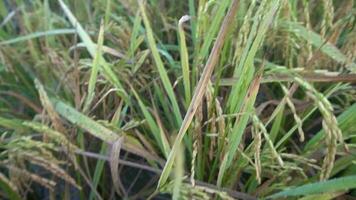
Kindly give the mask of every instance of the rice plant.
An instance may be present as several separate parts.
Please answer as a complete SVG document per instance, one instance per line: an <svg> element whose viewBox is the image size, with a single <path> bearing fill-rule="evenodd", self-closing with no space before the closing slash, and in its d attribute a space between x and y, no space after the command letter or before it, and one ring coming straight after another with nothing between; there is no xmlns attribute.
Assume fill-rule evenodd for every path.
<svg viewBox="0 0 356 200"><path fill-rule="evenodd" d="M197 1L139 0L132 1L118 0L2 0L0 6L0 197L4 199L259 199L351 199L355 197L356 156L356 95L355 91L356 75L356 6L353 0L334 1L330 0L201 0Z"/></svg>

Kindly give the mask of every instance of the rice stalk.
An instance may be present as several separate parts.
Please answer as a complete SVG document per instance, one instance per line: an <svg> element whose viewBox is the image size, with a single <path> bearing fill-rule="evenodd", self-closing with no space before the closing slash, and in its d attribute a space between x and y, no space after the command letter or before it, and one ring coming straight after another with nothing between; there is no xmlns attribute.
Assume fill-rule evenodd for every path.
<svg viewBox="0 0 356 200"><path fill-rule="evenodd" d="M173 161L177 153L177 149L183 138L191 122L198 107L201 103L201 101L206 90L206 86L210 78L215 66L217 63L219 55L229 28L229 25L233 19L236 13L238 5L238 1L234 0L232 3L230 8L226 16L222 25L216 41L210 54L210 55L195 91L190 105L188 108L187 113L183 121L175 142L173 146L164 168L158 184L158 189L166 182L171 171L173 165Z"/></svg>

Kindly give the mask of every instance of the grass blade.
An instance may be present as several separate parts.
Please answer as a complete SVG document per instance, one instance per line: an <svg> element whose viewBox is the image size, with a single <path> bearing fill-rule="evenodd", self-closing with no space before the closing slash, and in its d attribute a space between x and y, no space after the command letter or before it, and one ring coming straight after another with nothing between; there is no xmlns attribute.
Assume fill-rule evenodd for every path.
<svg viewBox="0 0 356 200"><path fill-rule="evenodd" d="M181 124L182 120L181 114L179 108L178 103L175 96L172 85L168 77L167 72L165 69L157 47L155 41L150 23L146 14L144 2L143 4L142 0L139 4L140 9L144 24L145 25L148 44L150 48L153 57L161 79L164 87L172 104L175 117L178 126Z"/></svg>
<svg viewBox="0 0 356 200"><path fill-rule="evenodd" d="M185 15L179 20L178 27L179 38L180 46L180 53L181 65L183 77L183 83L185 91L185 93L186 103L189 104L191 99L190 79L189 70L189 63L188 50L187 48L185 35L183 27L183 23L189 20L190 18L189 16Z"/></svg>
<svg viewBox="0 0 356 200"><path fill-rule="evenodd" d="M81 39L86 46L88 51L93 58L95 55L96 50L95 45L88 34L77 20L70 10L62 0L58 0L61 7L64 12L73 26L74 26Z"/></svg>
<svg viewBox="0 0 356 200"><path fill-rule="evenodd" d="M99 67L99 60L102 55L102 51L104 36L104 25L102 21L101 26L99 32L98 40L97 45L96 53L94 58L92 67L88 86L88 94L84 105L83 112L85 113L88 109L93 99L95 94L94 89L95 91L95 87L97 80L97 75Z"/></svg>
<svg viewBox="0 0 356 200"><path fill-rule="evenodd" d="M107 26L109 22L111 14L111 0L106 0L105 16L104 21L105 19L104 24L106 26Z"/></svg>
<svg viewBox="0 0 356 200"><path fill-rule="evenodd" d="M142 112L145 118L150 129L152 134L161 150L162 154L163 153L167 158L170 150L170 148L168 142L163 137L162 139L161 131L154 119L142 101L135 90L133 88L132 91L138 102Z"/></svg>
<svg viewBox="0 0 356 200"><path fill-rule="evenodd" d="M104 166L104 165L106 161L104 160L98 160L96 164L93 176L92 182L92 186L95 190L92 189L90 192L89 196L89 200L93 200L95 198L96 194L97 191L96 191L99 184L101 178L103 174ZM101 148L99 154L102 155L106 155L107 149L108 144L103 143L101 146Z"/></svg>
<svg viewBox="0 0 356 200"><path fill-rule="evenodd" d="M0 42L0 45L7 45L16 43L26 41L37 38L44 37L59 35L74 34L78 33L77 32L77 30L73 29L55 29L57 30L52 30L41 32L35 32L27 35L21 36L11 39Z"/></svg>
<svg viewBox="0 0 356 200"><path fill-rule="evenodd" d="M308 184L294 188L285 190L267 197L267 199L276 199L284 197L299 196L307 195L324 193L325 192L327 193L341 191L356 188L356 176L348 176L348 177L332 179L327 181L320 182Z"/></svg>

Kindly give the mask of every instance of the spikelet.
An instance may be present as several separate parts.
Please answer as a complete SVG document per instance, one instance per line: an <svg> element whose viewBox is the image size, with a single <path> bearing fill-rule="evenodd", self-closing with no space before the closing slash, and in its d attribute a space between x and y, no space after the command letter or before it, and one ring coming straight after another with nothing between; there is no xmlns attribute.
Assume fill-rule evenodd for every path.
<svg viewBox="0 0 356 200"><path fill-rule="evenodd" d="M210 194L214 194L219 196L222 200L233 200L233 198L229 196L226 192L221 191L212 189L207 187L199 186L198 185L198 189L200 189L200 190Z"/></svg>
<svg viewBox="0 0 356 200"><path fill-rule="evenodd" d="M333 27L334 11L333 3L332 0L322 0L323 7L324 11L323 14L323 18L321 22L321 33L320 33L323 38L325 38L327 29Z"/></svg>
<svg viewBox="0 0 356 200"><path fill-rule="evenodd" d="M313 86L303 79L289 70L281 66L278 70L283 73L290 76L301 86L306 90L306 94L312 99L313 99L321 114L323 118L323 123L322 121L323 128L325 132L325 142L327 146L327 152L323 162L321 171L320 176L320 180L328 179L330 175L333 168L336 154L337 146L338 141L342 145L343 145L346 151L348 151L348 148L343 139L342 134L335 116L333 113L333 108L331 104L327 98L321 93L316 90Z"/></svg>
<svg viewBox="0 0 356 200"><path fill-rule="evenodd" d="M355 65L351 65L356 62L356 47L355 49L356 43L356 28L355 26L347 36L346 41L348 41L344 46L343 44L342 50L346 56L347 58L347 63L346 67L353 73L356 73L356 69Z"/></svg>
<svg viewBox="0 0 356 200"><path fill-rule="evenodd" d="M309 5L309 1L307 0L303 0L303 11L305 23L305 25L308 30L312 31L312 28L310 20ZM306 61L307 59L307 62L311 59L313 55L312 48L312 44L308 41L306 41L306 46L307 56L308 54Z"/></svg>
<svg viewBox="0 0 356 200"><path fill-rule="evenodd" d="M290 98L290 96L288 92L288 89L283 85L281 85L282 88L286 96L285 95L285 99L293 114L294 119L296 122L300 139L301 142L303 142L305 138L304 136L304 132L302 128L302 122L298 115L297 115L295 107L293 103Z"/></svg>
<svg viewBox="0 0 356 200"><path fill-rule="evenodd" d="M269 135L267 131L265 126L264 125L255 113L254 115L253 113L252 120L255 125L255 127L259 127L258 128L262 133L267 143L271 150L273 157L277 160L278 164L282 167L284 167L284 163L281 157L278 153L273 144L273 143L269 137Z"/></svg>
<svg viewBox="0 0 356 200"><path fill-rule="evenodd" d="M255 9L256 1L257 0L252 0L248 9L243 20L243 24L241 26L235 46L236 46L236 48L234 56L234 62L237 62L242 54L243 48L246 44L250 28L250 23L252 23L248 20L252 18L253 10Z"/></svg>
<svg viewBox="0 0 356 200"><path fill-rule="evenodd" d="M4 147L8 149L9 153L20 153L24 151L29 150L36 153L41 154L42 157L49 158L53 157L52 154L53 153L49 150L55 150L54 145L51 143L45 143L38 141L32 140L31 137L26 136L22 136L22 137L17 138L10 141L10 142Z"/></svg>
<svg viewBox="0 0 356 200"><path fill-rule="evenodd" d="M25 153L26 159L31 163L40 166L49 171L54 175L60 178L69 183L73 186L79 189L82 188L76 184L75 180L62 169L56 164L55 165L55 161L49 160L47 160L38 156L35 156Z"/></svg>
<svg viewBox="0 0 356 200"><path fill-rule="evenodd" d="M64 127L61 122L60 118L58 114L53 107L52 103L51 103L43 86L40 82L39 80L35 79L35 85L38 91L41 103L42 103L44 109L45 109L49 116L51 120L55 130L60 131L58 132L64 133L66 129Z"/></svg>
<svg viewBox="0 0 356 200"><path fill-rule="evenodd" d="M52 140L60 144L64 147L68 147L69 151L72 152L78 149L80 149L79 148L70 142L65 136L65 135L46 126L39 123L31 122L25 122L22 124L33 129L34 130L39 132L45 135Z"/></svg>
<svg viewBox="0 0 356 200"><path fill-rule="evenodd" d="M193 150L191 164L191 174L190 179L192 186L195 186L195 169L196 161L198 150L198 141L197 137L194 137L193 142L194 140L193 145Z"/></svg>
<svg viewBox="0 0 356 200"><path fill-rule="evenodd" d="M218 146L219 152L223 152L225 150L223 149L226 145L227 147L227 143L225 139L226 137L225 129L226 127L225 123L225 119L223 115L223 111L219 101L216 97L215 101L215 105L217 114L218 132ZM219 159L222 160L222 157Z"/></svg>
<svg viewBox="0 0 356 200"><path fill-rule="evenodd" d="M20 178L26 178L31 180L52 191L54 191L54 186L55 188L56 184L54 181L41 177L36 174L28 172L29 171L24 170L12 165L8 165L7 167L13 172L20 176L22 177Z"/></svg>
<svg viewBox="0 0 356 200"><path fill-rule="evenodd" d="M201 124L203 117L202 105L201 103L198 107L196 114L196 121L193 134L193 148L191 164L191 175L190 179L192 186L195 186L195 169L197 157L198 152L201 146L202 141L202 135L201 137L202 132L201 128L202 128Z"/></svg>
<svg viewBox="0 0 356 200"><path fill-rule="evenodd" d="M259 129L255 124L252 128L252 132L254 141L253 140L254 151L254 155L255 163L254 163L256 174L256 179L260 185L261 182L261 168L262 170L261 163L260 155L261 151L261 146L262 142L261 133L259 130Z"/></svg>
<svg viewBox="0 0 356 200"><path fill-rule="evenodd" d="M344 146L347 151L347 147L344 143L341 131L338 125L336 118L333 113L333 109L331 104L327 98L322 94L315 90L315 88L307 82L298 77L294 77L295 81L297 82L307 90L307 95L312 98L317 106L323 117L323 121L322 124L325 131L325 142L327 146L327 153L324 159L320 176L320 179L323 180L328 179L332 171L336 155L337 141Z"/></svg>
<svg viewBox="0 0 356 200"><path fill-rule="evenodd" d="M208 117L209 121L211 121L209 129L211 133L216 133L217 130L216 125L216 115L214 111L215 105L214 107L215 100L214 102L213 95L214 91L210 81L209 80L208 88L205 95L206 96L207 108ZM209 156L209 160L213 160L214 155L215 153L216 141L216 137L211 137L210 140Z"/></svg>
<svg viewBox="0 0 356 200"><path fill-rule="evenodd" d="M17 186L12 182L5 176L1 173L0 174L0 181L4 183L9 187L15 192L18 192L19 191Z"/></svg>
<svg viewBox="0 0 356 200"><path fill-rule="evenodd" d="M321 166L320 168L317 164L316 166L317 160L313 159L311 159L301 156L294 154L285 153L281 153L281 156L285 158L292 159L297 162L302 163L311 167L318 170L321 170Z"/></svg>
<svg viewBox="0 0 356 200"><path fill-rule="evenodd" d="M219 199L226 200L233 200L233 198L229 196L226 192L198 185L194 186L196 187L191 187L191 185L186 183L182 183L180 192L180 196L179 199L186 200L197 199L195 200L202 199L200 200L210 199L214 199L212 198L216 195L221 198ZM172 193L172 192L174 188L174 181L171 181L161 188L160 192L166 193L164 192Z"/></svg>

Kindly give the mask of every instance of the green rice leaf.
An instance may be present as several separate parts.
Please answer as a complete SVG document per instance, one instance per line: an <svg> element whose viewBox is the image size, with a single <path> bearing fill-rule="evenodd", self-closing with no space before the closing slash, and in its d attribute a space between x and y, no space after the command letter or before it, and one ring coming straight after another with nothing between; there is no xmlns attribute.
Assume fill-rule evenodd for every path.
<svg viewBox="0 0 356 200"><path fill-rule="evenodd" d="M332 44L326 41L318 34L295 22L293 22L287 21L281 24L285 27L289 29L289 31L309 42L315 47L318 48L324 53L337 62L348 65L350 67L355 68L356 64L354 63L349 63L347 57L336 47Z"/></svg>
<svg viewBox="0 0 356 200"><path fill-rule="evenodd" d="M103 141L110 143L117 140L120 136L118 135L112 131L98 123L92 119L81 113L70 106L57 99L52 99L53 104L56 111L63 117L72 123L77 125L83 129L87 131L94 136L102 140Z"/></svg>
<svg viewBox="0 0 356 200"><path fill-rule="evenodd" d="M314 194L328 193L333 192L341 191L356 188L356 176L347 176L349 177L338 178L325 181L303 185L295 188L287 189L281 192L279 192L268 197L266 198L269 199L276 199L284 197L298 196L302 196Z"/></svg>
<svg viewBox="0 0 356 200"><path fill-rule="evenodd" d="M97 47L96 53L94 58L89 81L88 88L88 94L84 105L83 112L86 112L88 109L94 97L95 93L95 86L97 81L97 77L99 66L99 60L102 55L102 50L104 38L104 25L102 22L101 25L99 32Z"/></svg>
<svg viewBox="0 0 356 200"><path fill-rule="evenodd" d="M185 93L186 103L189 104L191 99L190 79L189 64L188 50L187 48L185 35L183 27L183 23L191 18L188 16L184 16L179 20L178 29L179 38L180 46L180 53L181 65L183 77L183 81L184 89Z"/></svg>
<svg viewBox="0 0 356 200"><path fill-rule="evenodd" d="M170 151L170 148L168 143L166 139L162 138L163 137L161 133L161 131L151 114L146 107L135 90L133 88L132 91L137 100L149 127L153 136L154 137L162 152L167 158Z"/></svg>
<svg viewBox="0 0 356 200"><path fill-rule="evenodd" d="M57 30L52 30L40 32L36 32L26 35L17 37L12 39L6 40L0 42L0 45L7 45L25 41L31 40L36 38L52 36L61 35L72 34L76 34L77 32L77 30L73 29L55 29Z"/></svg>
<svg viewBox="0 0 356 200"><path fill-rule="evenodd" d="M173 108L173 113L175 117L176 122L178 126L182 123L182 117L179 108L178 103L176 99L172 85L168 77L167 72L165 68L161 58L154 38L152 29L148 18L146 14L145 7L145 6L142 1L139 4L140 9L143 20L146 30L147 41L149 46L155 63L157 68L164 87L172 104Z"/></svg>

